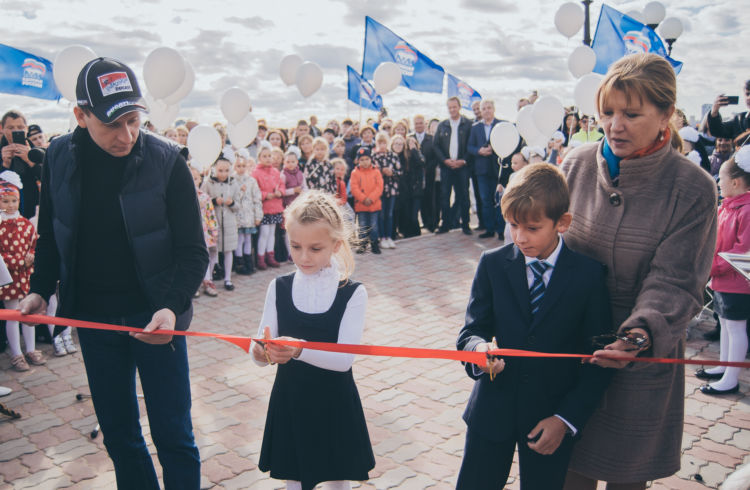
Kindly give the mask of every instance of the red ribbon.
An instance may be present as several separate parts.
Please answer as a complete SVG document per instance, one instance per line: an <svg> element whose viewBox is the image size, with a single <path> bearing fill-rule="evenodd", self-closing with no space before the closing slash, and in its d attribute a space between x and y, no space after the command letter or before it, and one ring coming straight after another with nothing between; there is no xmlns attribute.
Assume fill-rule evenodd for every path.
<svg viewBox="0 0 750 490"><path fill-rule="evenodd" d="M481 352L435 349L315 342L275 339L261 339L204 332L165 330L155 330L154 334L217 338L231 343L248 352L253 341L332 352L354 354L425 359L446 359L473 363L479 365L487 365L487 354L504 357L565 358L588 359L593 355L560 353L550 353L513 349L498 349L487 352ZM142 328L122 326L42 315L23 315L17 310L0 310L0 320L17 321L28 324L49 324L103 330L142 333ZM736 362L705 360L643 357L627 357L612 355L608 359L622 360L630 362L693 365L718 366L750 368L750 362Z"/></svg>

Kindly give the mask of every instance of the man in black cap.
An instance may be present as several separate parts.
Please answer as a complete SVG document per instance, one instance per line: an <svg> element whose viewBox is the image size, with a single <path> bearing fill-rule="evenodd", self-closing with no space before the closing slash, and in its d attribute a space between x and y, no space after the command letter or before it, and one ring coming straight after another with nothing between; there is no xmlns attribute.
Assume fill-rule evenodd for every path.
<svg viewBox="0 0 750 490"><path fill-rule="evenodd" d="M35 267L29 294L19 305L23 314L42 313L59 280L58 316L143 328L143 333L134 334L79 328L78 333L94 406L107 449L114 464L118 488L137 489L159 488L157 477L141 431L135 387L135 370L139 372L153 439L163 470L165 488L198 489L200 480L200 458L194 441L190 412L191 402L185 337L151 333L157 330L187 330L192 316L191 298L205 274L208 259L193 180L179 146L140 129L140 112L145 109L133 70L113 59L99 58L88 63L78 77L74 113L79 127L72 133L54 139L48 149L44 166Z"/></svg>
<svg viewBox="0 0 750 490"><path fill-rule="evenodd" d="M42 130L40 126L36 124L32 124L28 126L27 138L32 147L37 148L41 148L46 149L48 146L48 142L45 134Z"/></svg>

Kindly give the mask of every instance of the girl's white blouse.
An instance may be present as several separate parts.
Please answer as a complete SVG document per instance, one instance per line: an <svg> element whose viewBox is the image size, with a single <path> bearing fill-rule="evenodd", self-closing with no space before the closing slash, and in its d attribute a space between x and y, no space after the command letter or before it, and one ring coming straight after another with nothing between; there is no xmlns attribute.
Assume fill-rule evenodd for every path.
<svg viewBox="0 0 750 490"><path fill-rule="evenodd" d="M317 314L327 312L333 304L339 285L339 272L336 262L332 258L331 265L313 274L306 274L297 269L292 285L292 299L296 308L305 313ZM367 293L364 285L359 285L348 302L339 330L338 343L345 344L360 344L363 332L367 299ZM351 368L355 355L351 354L337 353L304 349L297 360L325 369L344 372ZM278 336L278 320L276 308L276 278L269 283L263 313L256 338L262 338L264 327L269 326L272 339ZM266 362L259 362L253 358L257 365L266 365Z"/></svg>

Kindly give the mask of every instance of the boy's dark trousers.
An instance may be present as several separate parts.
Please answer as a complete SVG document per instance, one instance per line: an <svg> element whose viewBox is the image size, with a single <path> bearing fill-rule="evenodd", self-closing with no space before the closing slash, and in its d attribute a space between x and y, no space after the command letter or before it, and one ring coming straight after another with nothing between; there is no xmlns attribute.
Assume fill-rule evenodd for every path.
<svg viewBox="0 0 750 490"><path fill-rule="evenodd" d="M495 441L485 438L480 432L467 430L463 461L458 478L456 490L496 490L504 488L509 475L516 445L518 443L521 490L554 490L563 488L574 441L570 435L565 436L557 450L552 455L542 455L527 447L526 434L518 434L514 437L501 441Z"/></svg>

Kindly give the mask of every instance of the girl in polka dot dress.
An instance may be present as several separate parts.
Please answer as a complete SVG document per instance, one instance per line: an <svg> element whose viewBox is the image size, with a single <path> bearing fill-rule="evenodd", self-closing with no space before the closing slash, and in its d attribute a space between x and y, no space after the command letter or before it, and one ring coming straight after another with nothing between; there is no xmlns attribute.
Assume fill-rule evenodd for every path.
<svg viewBox="0 0 750 490"><path fill-rule="evenodd" d="M29 290L29 280L33 266L36 237L35 229L29 220L21 216L18 211L20 198L19 188L11 183L0 181L0 202L2 222L0 222L0 252L4 261L10 272L13 282L0 288L0 299L4 302L6 309L16 309L20 300L26 296ZM22 325L23 334L26 352L22 354L20 340L19 323L15 321L6 321L6 330L12 366L17 371L29 371L29 364L40 365L45 363L42 353L35 349L35 335L34 326Z"/></svg>

